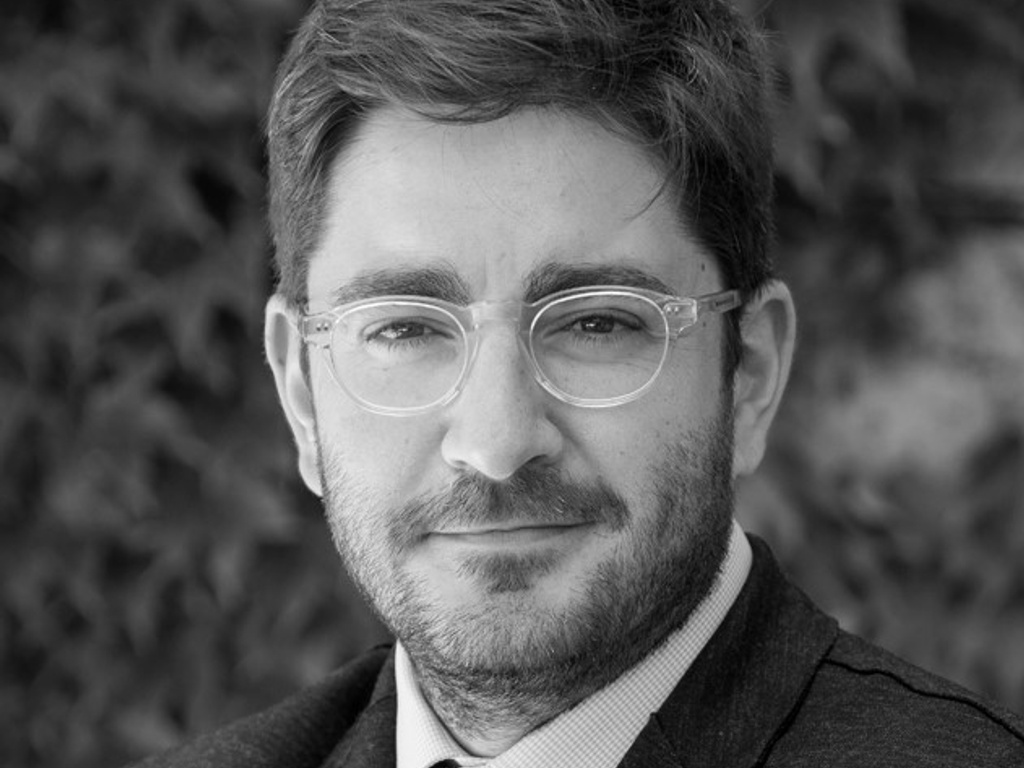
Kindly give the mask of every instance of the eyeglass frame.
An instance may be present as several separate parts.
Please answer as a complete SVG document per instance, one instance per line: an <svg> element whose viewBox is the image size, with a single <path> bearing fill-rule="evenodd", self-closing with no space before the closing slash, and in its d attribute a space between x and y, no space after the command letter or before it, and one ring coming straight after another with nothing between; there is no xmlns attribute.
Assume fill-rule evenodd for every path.
<svg viewBox="0 0 1024 768"><path fill-rule="evenodd" d="M320 312L308 313L308 306L298 314L295 326L303 342L324 352L332 379L360 408L372 413L398 417L419 415L441 408L454 400L464 388L479 348L479 330L485 322L510 321L518 326L520 345L526 353L534 378L543 389L560 401L582 408L604 408L617 406L636 400L651 388L663 369L671 344L694 330L704 315L725 313L740 307L742 303L739 290L732 289L691 297L683 297L647 289L613 285L599 285L567 289L552 293L533 302L513 300L499 301L486 300L463 305L432 297L413 295L385 295L348 302ZM462 367L449 390L439 398L425 405L402 408L374 404L355 394L342 382L331 354L331 342L335 325L346 315L354 311L379 305L427 306L450 316L461 331L467 350ZM658 366L644 385L629 393L608 398L581 398L563 391L552 382L540 367L533 348L533 333L537 317L550 307L567 300L601 296L626 296L645 300L660 311L666 333L664 348ZM311 337L327 335L327 343L318 343ZM518 316L506 310L511 307L518 308Z"/></svg>

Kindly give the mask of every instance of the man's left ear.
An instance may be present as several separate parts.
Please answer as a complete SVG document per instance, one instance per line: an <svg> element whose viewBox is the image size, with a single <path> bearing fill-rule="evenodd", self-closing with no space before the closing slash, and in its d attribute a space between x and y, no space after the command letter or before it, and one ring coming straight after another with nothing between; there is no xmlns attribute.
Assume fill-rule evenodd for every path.
<svg viewBox="0 0 1024 768"><path fill-rule="evenodd" d="M759 292L747 306L741 324L742 356L735 375L733 404L734 414L734 451L733 476L748 475L754 472L762 460L768 433L787 383L795 347L796 327L795 308L788 287L780 281L772 281Z"/></svg>

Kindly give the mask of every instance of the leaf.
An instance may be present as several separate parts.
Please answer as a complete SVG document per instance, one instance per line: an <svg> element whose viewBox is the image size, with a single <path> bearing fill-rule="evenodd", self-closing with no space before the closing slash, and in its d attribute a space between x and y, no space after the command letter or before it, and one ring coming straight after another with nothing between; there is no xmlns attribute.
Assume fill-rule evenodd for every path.
<svg viewBox="0 0 1024 768"><path fill-rule="evenodd" d="M790 93L778 117L778 166L808 199L821 198L824 189L822 145L842 146L854 139L853 130L826 87L825 77L831 54L844 45L859 53L864 65L883 73L894 87L905 88L912 82L913 69L907 56L899 4L894 0L781 0L772 5L767 18L782 37L783 64L790 86Z"/></svg>

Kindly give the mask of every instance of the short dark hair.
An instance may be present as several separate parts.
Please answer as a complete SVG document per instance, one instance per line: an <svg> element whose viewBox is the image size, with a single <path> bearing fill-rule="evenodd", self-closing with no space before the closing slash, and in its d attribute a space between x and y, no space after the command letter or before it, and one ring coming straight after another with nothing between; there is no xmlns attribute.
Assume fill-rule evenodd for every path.
<svg viewBox="0 0 1024 768"><path fill-rule="evenodd" d="M527 107L556 107L588 117L644 148L664 170L666 187L676 198L686 227L716 259L727 287L739 289L745 302L772 277L772 159L767 60L762 36L723 0L317 0L293 39L279 71L268 124L270 212L280 292L294 305L307 299L308 259L320 235L329 165L371 111L400 105L440 122L488 122ZM740 357L738 313L732 313L726 327L726 370L731 373Z"/></svg>

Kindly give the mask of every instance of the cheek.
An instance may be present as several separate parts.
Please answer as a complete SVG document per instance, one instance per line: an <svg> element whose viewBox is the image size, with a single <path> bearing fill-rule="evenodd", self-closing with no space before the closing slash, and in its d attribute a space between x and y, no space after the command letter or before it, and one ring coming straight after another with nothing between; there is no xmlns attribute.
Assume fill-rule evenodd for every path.
<svg viewBox="0 0 1024 768"><path fill-rule="evenodd" d="M645 506L652 478L651 473L659 462L662 442L674 430L674 425L666 425L664 416L659 409L652 410L641 400L618 408L590 410L578 409L562 425L570 448L565 455L561 469L565 475L587 482L601 481L625 500L630 510L635 513Z"/></svg>
<svg viewBox="0 0 1024 768"><path fill-rule="evenodd" d="M440 459L440 436L430 420L420 417L398 418L367 413L350 402L342 392L318 390L317 425L321 448L336 466L343 467L351 483L384 503L400 500L423 491L423 482Z"/></svg>
<svg viewBox="0 0 1024 768"><path fill-rule="evenodd" d="M697 338L685 338L678 343L668 358L655 386L642 401L652 415L651 421L664 428L667 433L685 431L708 423L717 418L722 405L722 390L721 357L711 334L707 333L707 341L701 344Z"/></svg>
<svg viewBox="0 0 1024 768"><path fill-rule="evenodd" d="M599 476L628 501L631 508L642 514L652 503L652 491L658 480L657 474L666 470L665 462L681 448L693 448L694 437L719 420L722 405L719 372L701 370L691 365L688 370L664 370L665 378L639 400L618 408L594 411L579 410L565 425L585 465L578 470L590 477Z"/></svg>

